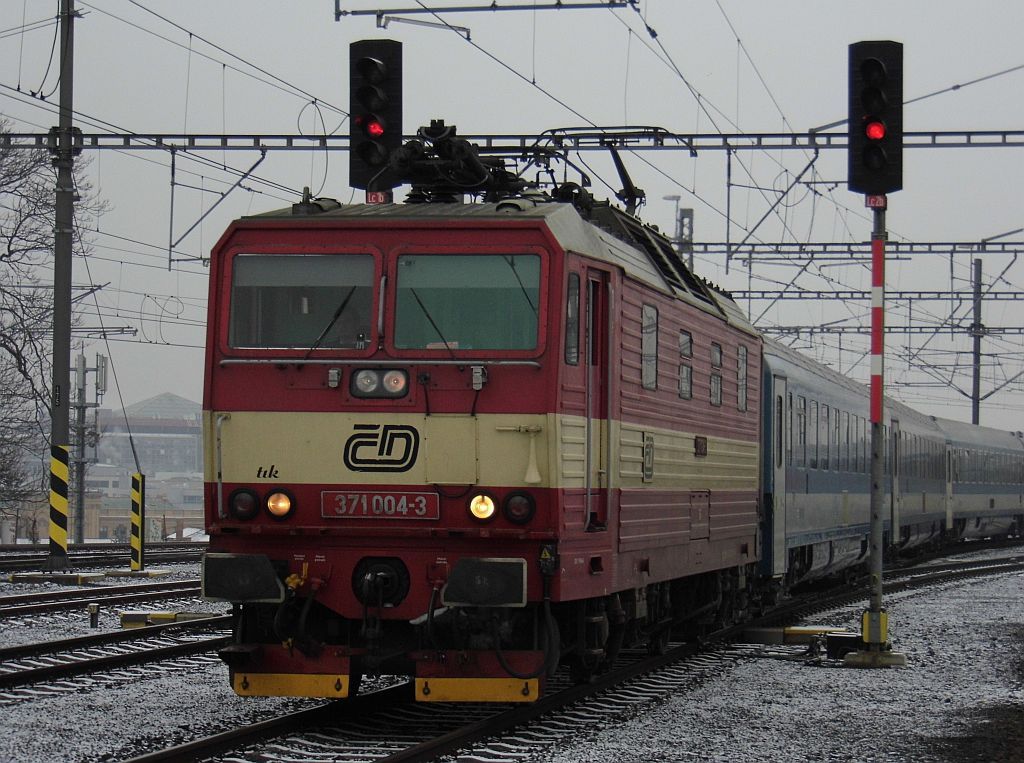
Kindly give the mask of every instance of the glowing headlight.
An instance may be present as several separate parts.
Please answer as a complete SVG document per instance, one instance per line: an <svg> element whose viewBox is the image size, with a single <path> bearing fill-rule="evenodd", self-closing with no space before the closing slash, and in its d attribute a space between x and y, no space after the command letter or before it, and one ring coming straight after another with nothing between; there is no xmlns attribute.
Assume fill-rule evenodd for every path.
<svg viewBox="0 0 1024 763"><path fill-rule="evenodd" d="M400 395L404 393L407 385L407 377L404 371L396 370L389 370L383 374L383 387L389 394L396 395Z"/></svg>
<svg viewBox="0 0 1024 763"><path fill-rule="evenodd" d="M377 371L373 370L361 370L356 372L353 378L353 385L357 394L366 395L371 395L377 391L380 384L380 377Z"/></svg>
<svg viewBox="0 0 1024 763"><path fill-rule="evenodd" d="M277 519L283 519L289 515L293 509L294 503L290 495L282 491L277 491L268 495L266 499L266 505L267 509L272 516Z"/></svg>
<svg viewBox="0 0 1024 763"><path fill-rule="evenodd" d="M490 496L483 494L477 494L469 501L469 512L475 519L483 521L489 520L493 517L495 510L495 505L494 501Z"/></svg>

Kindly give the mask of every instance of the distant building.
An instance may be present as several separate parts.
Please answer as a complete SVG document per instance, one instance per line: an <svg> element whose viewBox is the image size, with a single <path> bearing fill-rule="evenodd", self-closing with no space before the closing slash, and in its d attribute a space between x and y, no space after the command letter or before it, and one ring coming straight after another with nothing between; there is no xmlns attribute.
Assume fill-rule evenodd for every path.
<svg viewBox="0 0 1024 763"><path fill-rule="evenodd" d="M204 512L201 405L171 393L164 393L121 410L99 409L97 413L98 440L94 454L87 452L88 463L84 483L84 537L88 540L128 541L131 533L131 500L132 476L137 470L129 431L138 457L138 465L145 477L146 539L154 542L164 538L203 539ZM16 517L0 528L0 540L18 538L21 542L48 543L49 499L44 491L24 503ZM69 538L73 536L73 499L69 520Z"/></svg>
<svg viewBox="0 0 1024 763"><path fill-rule="evenodd" d="M202 433L200 405L171 393L164 393L118 411L99 409L97 417L99 439L96 450L96 461L136 470L135 453L142 472L148 475L159 473L202 474ZM135 445L134 455L129 436L129 430Z"/></svg>

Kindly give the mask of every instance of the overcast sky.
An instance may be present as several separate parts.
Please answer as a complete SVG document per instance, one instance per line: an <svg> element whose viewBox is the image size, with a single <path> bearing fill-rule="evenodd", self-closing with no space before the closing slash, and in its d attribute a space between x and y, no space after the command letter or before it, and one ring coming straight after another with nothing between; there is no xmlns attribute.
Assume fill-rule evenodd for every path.
<svg viewBox="0 0 1024 763"><path fill-rule="evenodd" d="M427 15L406 16L436 27L396 22L378 30L373 16L347 16L335 22L333 0L218 2L151 0L76 0L75 122L84 132L195 133L346 133L348 43L384 35L405 44L405 133L441 117L465 134L526 133L584 125L655 125L680 133L801 132L845 118L847 45L860 39L894 39L905 44L905 98L932 95L905 107L907 131L1024 130L1023 4L1016 0L889 2L650 0L634 8L444 14L444 22L469 29L470 40ZM220 165L245 170L259 158L257 152L203 153L201 162L179 155L172 220L169 156L164 152L85 151L90 179L111 210L100 219L79 221L94 230L92 258L74 261L75 284L105 284L97 297L104 326L136 329L136 336L112 336L109 348L126 405L166 390L201 401L207 272L201 263L231 218L291 204L303 186L345 202L351 200L345 153L274 153L176 248L168 271L168 240L179 238L237 178ZM889 227L892 240L915 242L975 242L1024 228L1024 148L908 148L905 158L904 190L890 197ZM672 232L675 193L694 211L696 241L724 242L729 196L732 241L742 240L813 157L804 151L741 152L734 155L729 195L723 151L624 154L637 185L648 192L642 218ZM57 61L53 60L56 0L6 0L0 34L0 109L17 131L43 132L55 123ZM774 213L750 237L759 242L864 242L872 226L861 197L845 189L845 151L826 149ZM936 335L887 337L889 393L929 413L970 420L969 400L942 383L952 363L969 364L970 339L947 330ZM867 289L871 280L865 267L820 262L732 264L698 258L697 272L731 289ZM889 263L888 288L970 291L971 253L920 255ZM817 302L751 303L752 315L763 325L868 324L868 303ZM832 335L795 345L858 379L867 379L867 335ZM987 337L983 394L1024 369L1024 337ZM969 301L891 305L890 325L969 323ZM1024 430L1024 383L1020 380L983 402L981 423ZM996 291L1021 290L1024 266L1008 254L983 255L986 283ZM620 186L607 156L589 152L577 157L592 168L595 196L608 197ZM1021 302L987 302L983 321L990 326L1024 326ZM343 1L344 10L416 8L417 0ZM81 303L83 325L98 326L95 303ZM108 349L94 340L84 347L89 358ZM104 405L122 407L112 383ZM952 384L970 390L970 375L959 373ZM1020 231L998 240L1024 241Z"/></svg>

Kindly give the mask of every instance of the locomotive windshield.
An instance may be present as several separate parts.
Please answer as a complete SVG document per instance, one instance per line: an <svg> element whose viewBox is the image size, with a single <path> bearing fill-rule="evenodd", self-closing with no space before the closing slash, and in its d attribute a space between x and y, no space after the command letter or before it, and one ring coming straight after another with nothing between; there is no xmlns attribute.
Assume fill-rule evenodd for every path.
<svg viewBox="0 0 1024 763"><path fill-rule="evenodd" d="M371 339L374 260L371 255L243 255L234 257L233 268L229 342L232 347L258 348L365 348Z"/></svg>
<svg viewBox="0 0 1024 763"><path fill-rule="evenodd" d="M529 350L537 346L541 262L537 255L405 255L398 258L394 344L400 349L497 350Z"/></svg>

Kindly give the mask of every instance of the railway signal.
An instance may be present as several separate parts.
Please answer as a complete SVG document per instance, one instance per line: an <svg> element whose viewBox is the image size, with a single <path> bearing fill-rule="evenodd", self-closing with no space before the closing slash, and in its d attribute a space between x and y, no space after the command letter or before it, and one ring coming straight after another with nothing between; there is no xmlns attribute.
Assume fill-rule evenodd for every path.
<svg viewBox="0 0 1024 763"><path fill-rule="evenodd" d="M902 189L903 115L903 44L891 41L863 41L849 45L848 184L849 190L870 194L884 194Z"/></svg>
<svg viewBox="0 0 1024 763"><path fill-rule="evenodd" d="M391 152L400 147L402 140L402 44L394 40L375 40L354 41L350 46L350 182L353 187L364 189L369 193L391 189L399 184L388 177L387 167Z"/></svg>

